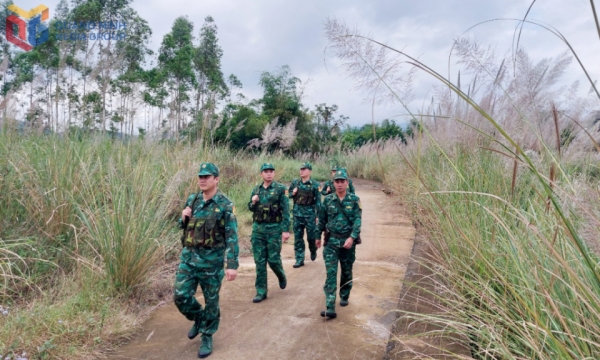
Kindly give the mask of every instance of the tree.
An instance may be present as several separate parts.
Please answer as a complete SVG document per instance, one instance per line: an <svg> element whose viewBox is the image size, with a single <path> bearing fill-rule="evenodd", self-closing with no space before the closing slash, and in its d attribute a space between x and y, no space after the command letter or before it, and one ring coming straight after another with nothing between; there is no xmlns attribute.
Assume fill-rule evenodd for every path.
<svg viewBox="0 0 600 360"><path fill-rule="evenodd" d="M185 109L185 105L189 102L189 91L196 83L196 79L192 67L192 63L194 55L193 37L192 33L193 29L193 24L185 17L180 17L175 20L170 33L165 35L161 44L158 56L160 71L164 73L169 90L175 94L170 107L171 111L170 117L174 121L171 125L171 130L178 132L183 128L183 113Z"/></svg>
<svg viewBox="0 0 600 360"><path fill-rule="evenodd" d="M204 141L204 132L207 127L212 130L212 120L218 100L222 99L227 95L228 91L221 69L221 59L223 52L221 48L218 44L217 31L217 27L212 17L209 16L205 18L205 22L200 30L200 41L198 46L194 49L193 68L196 76L198 80L196 86L195 109L193 116L194 120L200 124L200 140Z"/></svg>
<svg viewBox="0 0 600 360"><path fill-rule="evenodd" d="M295 129L298 135L290 149L290 152L305 151L312 151L314 152L318 150L318 143L314 135L314 128L311 117L307 110L302 103L302 93L301 82L299 78L293 76L290 67L286 65L279 68L274 74L266 71L261 74L260 84L263 88L263 97L257 103L262 105L262 114L268 119L278 119L277 126L286 126L294 118L296 122Z"/></svg>
<svg viewBox="0 0 600 360"><path fill-rule="evenodd" d="M324 103L315 106L316 131L315 134L317 136L322 147L331 143L334 138L335 134L341 132L342 127L349 118L341 114L336 118L335 114L339 107L335 104L328 106Z"/></svg>

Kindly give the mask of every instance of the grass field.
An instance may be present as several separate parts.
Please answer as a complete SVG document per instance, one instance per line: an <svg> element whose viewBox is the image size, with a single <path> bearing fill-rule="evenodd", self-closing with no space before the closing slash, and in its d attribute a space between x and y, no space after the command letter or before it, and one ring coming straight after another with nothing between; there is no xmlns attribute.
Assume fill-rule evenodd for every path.
<svg viewBox="0 0 600 360"><path fill-rule="evenodd" d="M0 356L15 356L25 353L34 358L91 358L123 339L160 301L170 301L174 267L178 259L180 232L175 224L187 195L197 191L197 172L201 161L210 161L219 165L221 172L220 188L237 206L241 254L249 254L251 215L246 206L252 187L260 181L259 168L263 162L273 162L277 168L276 180L287 182L298 176L302 155L295 160L279 155L235 153L223 148L200 148L185 144L132 141L126 143L94 137L77 140L52 136L24 136L4 131L0 136L0 304L7 315L0 316ZM313 177L323 181L329 176L329 164L316 162Z"/></svg>

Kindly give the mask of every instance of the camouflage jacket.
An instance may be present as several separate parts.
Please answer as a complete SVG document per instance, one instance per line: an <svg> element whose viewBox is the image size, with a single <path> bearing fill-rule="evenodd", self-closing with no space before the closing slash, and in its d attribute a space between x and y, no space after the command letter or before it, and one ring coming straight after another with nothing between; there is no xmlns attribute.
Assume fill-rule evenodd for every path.
<svg viewBox="0 0 600 360"><path fill-rule="evenodd" d="M225 230L221 237L225 240L222 244L217 243L210 249L205 249L205 252L210 259L205 259L210 262L214 261L216 266L221 266L226 252L227 269L237 269L239 265L238 260L239 255L237 219L234 213L234 205L220 190L208 201L204 201L201 192L189 196L185 204L184 208L191 207L196 196L200 196L196 202L192 211L192 218L204 219L209 218L215 218L216 222L221 225L220 228ZM179 218L179 225L182 230L184 227L184 221Z"/></svg>
<svg viewBox="0 0 600 360"><path fill-rule="evenodd" d="M303 217L317 217L321 204L321 198L319 190L319 182L311 179L303 184L302 179L294 179L290 185L288 191L289 197L294 200L293 213L294 216ZM297 203L302 201L301 196L302 196L301 192L307 193L310 192L314 202L312 205L303 205ZM293 195L293 189L298 188L296 195Z"/></svg>
<svg viewBox="0 0 600 360"><path fill-rule="evenodd" d="M318 231L319 237L326 228L334 234L349 234L352 238L356 239L360 233L361 229L362 208L359 197L353 194L347 193L341 202L336 194L334 193L325 197L319 212ZM346 215L346 217L340 212L343 211ZM335 202L339 204L338 206Z"/></svg>
<svg viewBox="0 0 600 360"><path fill-rule="evenodd" d="M334 193L335 193L335 189L334 184L332 179L329 179L331 180L326 181L323 186L321 190L321 194L324 196ZM355 189L353 185L352 179L348 179L348 192L352 194L355 194ZM328 193L327 188L329 188L329 192Z"/></svg>
<svg viewBox="0 0 600 360"><path fill-rule="evenodd" d="M253 190L248 204L248 208L254 215L262 207L271 204L277 205L282 217L280 222L271 223L254 221L253 226L253 231L264 232L262 233L285 232L289 232L290 223L289 204L289 200L286 196L286 189L284 185L273 181L266 189L262 183L256 186ZM253 205L252 199L253 195L259 195L259 201Z"/></svg>

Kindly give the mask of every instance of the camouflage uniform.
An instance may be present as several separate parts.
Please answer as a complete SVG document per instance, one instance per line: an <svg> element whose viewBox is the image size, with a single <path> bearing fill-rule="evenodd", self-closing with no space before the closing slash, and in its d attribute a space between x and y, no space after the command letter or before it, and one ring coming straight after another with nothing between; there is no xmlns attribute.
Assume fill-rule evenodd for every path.
<svg viewBox="0 0 600 360"><path fill-rule="evenodd" d="M294 247L296 264L303 263L305 256L304 229L306 229L307 239L309 250L311 254L316 253L317 249L315 243L317 237L316 228L316 221L321 203L319 189L319 183L311 179L304 183L301 179L294 179L290 185L288 190L289 196L294 201L293 212L294 221L293 225L294 237ZM306 163L302 166L312 170L310 163ZM296 195L293 195L293 190L298 188Z"/></svg>
<svg viewBox="0 0 600 360"><path fill-rule="evenodd" d="M194 321L198 324L198 332L207 335L212 335L218 330L220 320L219 293L222 280L224 276L224 260L226 256L227 269L237 269L239 252L238 243L237 222L233 208L233 203L218 189L216 193L211 199L204 201L201 192L191 195L187 200L184 208L194 204L192 211L192 217L187 224L181 219L179 220L180 228L187 227L186 236L183 240L184 247L180 257L180 263L176 273L174 289L174 302L181 313L188 319ZM204 309L194 296L199 284L201 288L206 302ZM212 164L204 163L200 166L214 167L218 177L218 168ZM200 175L206 175L201 169ZM197 195L198 199L194 202Z"/></svg>
<svg viewBox="0 0 600 360"><path fill-rule="evenodd" d="M325 182L321 190L321 194L324 196L328 195L332 193L335 193L335 187L334 189L333 179L330 179ZM355 188L354 188L352 180L348 177L348 189L347 191L352 194L355 194ZM346 171L346 169L344 168L338 168L337 166L333 166L332 171L342 170ZM329 191L326 190L329 188Z"/></svg>
<svg viewBox="0 0 600 360"><path fill-rule="evenodd" d="M347 192L345 197L341 202L335 193L329 195L324 198L319 214L319 220L318 227L319 235L327 228L331 234L330 238L324 247L323 256L325 261L327 276L324 288L324 292L326 297L326 306L328 312L335 312L335 304L337 285L337 278L338 260L341 268L340 291L340 298L343 300L348 300L352 286L352 267L355 260L355 249L356 245L354 242L350 249L342 248L348 237L357 238L361 230L361 220L362 212L360 200L356 195ZM333 178L340 178L344 175L347 180L347 175L344 171L340 170ZM350 221L346 220L340 211L344 212Z"/></svg>
<svg viewBox="0 0 600 360"><path fill-rule="evenodd" d="M289 212L289 201L285 194L286 190L285 186L274 181L266 188L261 183L253 189L251 196L258 195L260 200L254 204L251 198L247 208L253 213L254 224L253 222L251 241L256 268L257 275L255 285L258 297L266 297L267 293L267 271L266 267L267 263L277 277L280 282L285 281L286 278L281 259L282 237L282 232L289 232L290 221ZM261 166L261 171L268 169L274 169L272 164L268 163Z"/></svg>

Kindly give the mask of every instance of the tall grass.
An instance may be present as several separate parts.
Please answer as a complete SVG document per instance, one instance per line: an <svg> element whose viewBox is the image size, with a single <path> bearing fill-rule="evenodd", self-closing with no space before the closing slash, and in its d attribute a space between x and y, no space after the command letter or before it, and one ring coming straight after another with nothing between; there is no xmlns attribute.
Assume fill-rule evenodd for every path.
<svg viewBox="0 0 600 360"><path fill-rule="evenodd" d="M432 272L433 290L423 289L424 297L416 300L430 304L436 313L401 313L413 325L423 323L439 325L411 339L405 337L395 339L404 344L402 351L411 352L414 358L431 356L420 352L424 343L437 348L437 354L460 358L495 359L595 359L600 357L600 280L599 257L589 246L598 243L600 205L595 203L598 181L590 178L588 169L597 167L598 155L582 149L583 133L571 137L574 123L580 123L598 103L598 98L561 102L560 114L551 104L557 95L553 85L569 61L564 56L535 65L522 50L517 55L518 66L523 72L512 78L503 69L504 61L499 63L479 48L463 43L465 66L475 69L473 81L461 88L412 57L349 29L338 21L330 20L326 28L336 54L359 83L369 77L375 77L394 95L396 90L386 82L387 67L371 54L397 53L440 83L436 101L419 116L411 114L419 126L415 140L406 147L396 142L373 144L355 151L348 167L371 178L384 172L384 179L411 207L412 215L429 242L433 260L421 260ZM431 338L457 342L470 351L462 354L452 353Z"/></svg>

